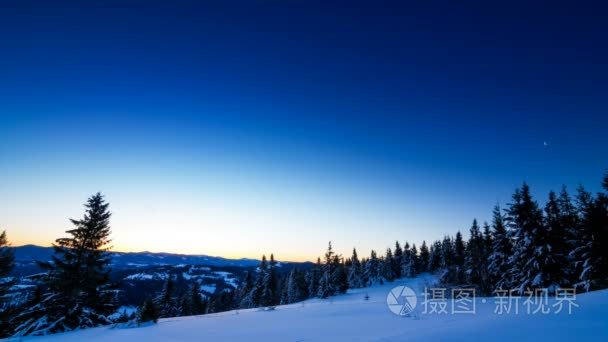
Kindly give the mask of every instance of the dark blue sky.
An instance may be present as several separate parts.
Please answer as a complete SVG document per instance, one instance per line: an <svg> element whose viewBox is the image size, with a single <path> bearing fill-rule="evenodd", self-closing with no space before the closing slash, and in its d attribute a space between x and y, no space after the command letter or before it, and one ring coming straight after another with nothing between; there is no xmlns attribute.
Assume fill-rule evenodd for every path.
<svg viewBox="0 0 608 342"><path fill-rule="evenodd" d="M180 250L179 243L138 242L125 231L137 231L137 216L152 211L169 220L168 208L185 207L175 203L212 203L205 217L216 215L211 221L196 217L179 223L194 230L221 229L235 233L253 226L279 237L264 248L279 250L278 243L304 229L313 237L291 256L305 259L331 239L346 250L354 244L381 249L393 239L429 240L468 226L472 217L487 218L495 201L507 202L514 187L526 179L540 197L564 183L572 188L581 183L595 191L607 166L608 134L608 30L607 9L598 4L578 2L446 2L178 1L3 1L0 5L0 156L3 198L18 198L1 216L8 217L0 226L18 231L19 242L39 241L27 235L41 228L49 240L64 229L66 214L80 211L79 205L90 192L101 190L124 211L115 215L114 229L118 246L127 249ZM53 201L53 195L61 198L46 212L31 212L34 201ZM23 216L58 215L51 227L39 228L41 223ZM259 255L258 249L228 250L227 244L216 254ZM141 192L168 202L141 206ZM210 246L186 246L186 251L208 253ZM385 234L370 236L364 226L373 225ZM250 211L263 216L253 223L246 217ZM330 225L341 233L328 234Z"/></svg>

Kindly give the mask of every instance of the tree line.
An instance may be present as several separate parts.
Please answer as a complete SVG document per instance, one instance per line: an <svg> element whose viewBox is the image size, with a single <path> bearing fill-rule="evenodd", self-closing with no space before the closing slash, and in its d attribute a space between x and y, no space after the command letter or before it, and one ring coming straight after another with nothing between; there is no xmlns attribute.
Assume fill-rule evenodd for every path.
<svg viewBox="0 0 608 342"><path fill-rule="evenodd" d="M587 291L608 287L608 262L605 251L608 246L608 173L602 183L603 191L594 195L580 186L573 199L564 185L559 193L551 191L544 206L540 206L532 197L529 186L525 183L513 193L511 200L503 210L498 204L493 209L491 222L481 224L474 218L466 242L460 231L429 244L423 241L419 247L406 241L402 247L398 241L380 257L373 249L369 257L360 259L355 248L350 258L344 258L334 252L330 241L323 260L319 257L315 266L305 272L294 269L281 281L275 280L272 270L274 266L267 266L264 257L255 279L249 275L237 292L232 308L266 307L281 304L289 304L315 297L324 298L345 292L350 288L361 288L392 281L402 277L414 277L421 273L428 272L438 275L440 285L475 287L480 295L493 295L496 290L507 290L519 294L542 289L553 295L558 288L576 288ZM273 293L268 297L260 296L264 293Z"/></svg>
<svg viewBox="0 0 608 342"><path fill-rule="evenodd" d="M68 236L56 240L52 260L38 263L46 272L37 276L40 285L22 301L15 303L7 293L13 282L9 274L14 264L14 256L4 231L0 238L0 337L46 334L121 322L141 322L155 321L160 317L186 316L246 308L273 308L277 305L296 303L312 297L325 298L346 292L350 288L361 288L427 272L436 274L443 285L475 287L481 295L490 295L498 289L511 290L519 293L545 288L552 294L559 287L574 287L587 291L608 287L608 263L604 249L608 248L608 173L602 183L603 191L593 195L580 186L572 198L564 186L559 193L551 191L543 208L534 200L527 184L517 189L504 209L495 205L491 222L480 224L474 219L466 242L460 231L429 244L423 241L419 247L406 241L402 246L398 241L380 257L373 249L368 257L360 259L355 248L348 259L334 252L331 241L324 255L309 270L294 268L285 276L277 272L279 265L272 254L268 261L264 255L256 271L248 272L234 291L223 291L210 298L202 297L198 284L192 284L187 291L177 292L170 276L159 293L145 300L134 316L123 314L116 318L118 289L109 281L110 211L104 198L99 192L88 199L84 216L79 220L71 220L74 228L66 232Z"/></svg>

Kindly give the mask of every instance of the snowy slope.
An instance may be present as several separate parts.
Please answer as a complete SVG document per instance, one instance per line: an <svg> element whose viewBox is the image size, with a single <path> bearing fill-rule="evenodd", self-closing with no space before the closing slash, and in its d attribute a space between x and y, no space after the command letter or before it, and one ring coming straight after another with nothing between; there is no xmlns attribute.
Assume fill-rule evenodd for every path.
<svg viewBox="0 0 608 342"><path fill-rule="evenodd" d="M459 314L451 315L423 314L422 297L418 298L418 305L412 317L397 316L389 311L386 304L386 296L393 287L400 285L409 286L418 293L429 284L429 278L423 278L409 279L367 289L351 290L345 295L326 300L313 299L303 303L276 307L275 311L241 310L209 315L160 320L157 325L134 328L115 328L105 327L43 337L32 337L24 340L41 341L192 341L198 340L219 341L425 341L433 340L448 341L572 341L608 341L608 290L579 295L575 302L579 305L569 316L565 311L559 314L537 315L527 315L520 305L520 315L498 315L494 313L495 306L494 299L477 298L476 315ZM369 300L363 300L367 292Z"/></svg>

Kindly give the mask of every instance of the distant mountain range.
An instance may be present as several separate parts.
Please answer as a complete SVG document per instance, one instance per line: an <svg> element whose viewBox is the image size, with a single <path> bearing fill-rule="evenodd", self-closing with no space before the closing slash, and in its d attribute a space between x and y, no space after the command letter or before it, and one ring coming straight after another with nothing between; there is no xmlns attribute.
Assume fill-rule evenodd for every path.
<svg viewBox="0 0 608 342"><path fill-rule="evenodd" d="M112 259L110 279L121 289L120 305L138 305L151 293L158 293L162 288L165 281L170 277L176 281L175 286L183 290L190 284L196 283L200 288L201 294L208 296L227 290L233 290L238 287L246 272L255 271L259 265L260 260L243 258L239 259L229 259L215 256L144 252L111 252ZM54 253L54 248L31 245L14 247L15 253L15 266L11 275L15 277L17 282L11 289L13 296L18 299L23 298L22 294L30 291L40 281L31 276L44 272L35 261L49 261ZM287 274L292 268L297 267L302 270L312 267L312 263L277 262L277 274Z"/></svg>
<svg viewBox="0 0 608 342"><path fill-rule="evenodd" d="M193 255L164 253L142 252L111 252L112 258L111 268L116 269L127 269L156 266L188 265L199 265L221 267L250 267L259 265L260 261L255 259L229 259L220 257L203 255ZM49 261L54 252L53 247L45 247L33 245L26 245L22 246L14 247L15 253L16 271L35 268L36 264L35 261ZM26 271L25 273L31 273Z"/></svg>

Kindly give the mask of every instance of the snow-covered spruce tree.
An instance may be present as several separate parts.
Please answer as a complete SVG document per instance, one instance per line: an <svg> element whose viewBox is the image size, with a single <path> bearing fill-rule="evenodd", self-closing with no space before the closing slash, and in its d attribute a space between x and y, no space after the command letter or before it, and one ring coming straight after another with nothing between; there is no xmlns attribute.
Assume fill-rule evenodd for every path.
<svg viewBox="0 0 608 342"><path fill-rule="evenodd" d="M418 252L418 250L415 243L413 243L410 252L410 257L414 266L413 275L411 276L416 276L420 271L420 260Z"/></svg>
<svg viewBox="0 0 608 342"><path fill-rule="evenodd" d="M602 183L605 193L598 193L595 205L594 218L592 227L593 237L591 244L589 262L583 263L591 266L595 268L588 274L584 274L582 280L590 284L589 288L604 288L608 287L608 257L606 257L606 248L608 248L608 174L607 172Z"/></svg>
<svg viewBox="0 0 608 342"><path fill-rule="evenodd" d="M454 241L454 264L456 267L456 278L455 278L458 283L463 283L465 275L464 274L465 249L464 241L460 232L461 231L457 231Z"/></svg>
<svg viewBox="0 0 608 342"><path fill-rule="evenodd" d="M419 262L418 272L420 273L423 272L427 272L429 268L429 264L430 254L426 241L423 241L420 249Z"/></svg>
<svg viewBox="0 0 608 342"><path fill-rule="evenodd" d="M334 271L334 259L333 261L334 254L332 246L330 240L324 259L324 263L322 267L322 271L321 276L319 282L318 297L322 298L326 298L335 294L336 290L333 286L332 276Z"/></svg>
<svg viewBox="0 0 608 342"><path fill-rule="evenodd" d="M608 222L608 195L600 193L595 200L588 192L581 188L578 190L577 205L579 213L579 237L577 242L577 246L573 252L576 264L581 271L577 285L588 291L593 289L602 288L608 285L608 278L607 261L605 255L605 248L607 248ZM606 185L606 178L603 183Z"/></svg>
<svg viewBox="0 0 608 342"><path fill-rule="evenodd" d="M410 251L410 247L408 242L406 241L403 248L403 256L402 254L400 269L401 267L401 273L402 277L409 277L410 275L411 264Z"/></svg>
<svg viewBox="0 0 608 342"><path fill-rule="evenodd" d="M333 264L334 264L332 276L331 278L332 282L332 286L334 289L336 294L341 294L346 293L349 287L348 280L348 272L343 261L342 257L339 255L334 255L333 260Z"/></svg>
<svg viewBox="0 0 608 342"><path fill-rule="evenodd" d="M437 271L441 268L442 256L442 246L441 242L439 240L435 241L431 247L430 251L429 264L429 272L433 273Z"/></svg>
<svg viewBox="0 0 608 342"><path fill-rule="evenodd" d="M488 267L488 271L493 290L501 289L506 290L511 289L512 283L512 277L510 261L509 260L512 254L512 243L506 228L504 221L504 217L499 206L497 204L493 210L492 229L492 252L488 259L489 263Z"/></svg>
<svg viewBox="0 0 608 342"><path fill-rule="evenodd" d="M247 308L252 307L250 302L251 298L249 295L254 287L254 280L251 272L245 271L244 279L239 285L236 291L235 296L235 300L239 308Z"/></svg>
<svg viewBox="0 0 608 342"><path fill-rule="evenodd" d="M19 335L39 335L107 324L111 323L107 316L115 311L114 292L108 290L110 257L107 246L110 241L110 229L109 222L111 214L108 210L109 204L105 202L102 194L98 193L87 199L85 216L80 220L70 220L76 228L66 231L69 237L57 239L54 245L55 254L52 258L52 262L39 262L39 265L48 271L44 281L49 291L43 295L40 303L21 312L16 320L20 323L15 332Z"/></svg>
<svg viewBox="0 0 608 342"><path fill-rule="evenodd" d="M369 279L366 277L368 276L366 271L367 267L368 259L366 258L362 258L361 261L361 268L362 272L361 277L361 282L362 286L360 287L366 287L369 283Z"/></svg>
<svg viewBox="0 0 608 342"><path fill-rule="evenodd" d="M490 225L486 222L484 222L483 227L483 253L482 253L486 261L490 254L491 256L493 242Z"/></svg>
<svg viewBox="0 0 608 342"><path fill-rule="evenodd" d="M395 281L394 280L396 276L394 273L393 268L393 256L392 252L390 248L388 248L386 252L386 254L381 267L381 275L383 279L389 282Z"/></svg>
<svg viewBox="0 0 608 342"><path fill-rule="evenodd" d="M159 310L153 300L148 298L142 304L138 309L136 316L138 323L142 323L151 322L156 323L159 317Z"/></svg>
<svg viewBox="0 0 608 342"><path fill-rule="evenodd" d="M319 287L319 282L321 277L321 273L322 267L320 258L317 258L317 262L306 274L306 281L308 288L308 293L309 297L313 297L317 296Z"/></svg>
<svg viewBox="0 0 608 342"><path fill-rule="evenodd" d="M575 286L589 291L591 287L591 283L582 280L585 269L585 262L590 259L588 257L592 244L588 243L592 240L591 226L594 209L594 199L590 192L586 191L582 186L578 186L575 198L577 217L577 225L570 235L571 249L569 256L572 264L573 280Z"/></svg>
<svg viewBox="0 0 608 342"><path fill-rule="evenodd" d="M299 302L302 295L300 289L296 280L296 278L298 271L295 267L289 274L286 280L286 283L283 290L285 294L285 297L281 299L281 303L286 304L296 303Z"/></svg>
<svg viewBox="0 0 608 342"><path fill-rule="evenodd" d="M377 268L376 272L378 276L377 284L381 284L380 285L384 284L385 280L383 276L382 275L384 263L384 256L378 257Z"/></svg>
<svg viewBox="0 0 608 342"><path fill-rule="evenodd" d="M175 317L178 313L176 300L174 296L175 288L174 282L171 276L169 275L164 284L162 289L160 293L154 300L155 303L159 310L159 314L161 318L171 317Z"/></svg>
<svg viewBox="0 0 608 342"><path fill-rule="evenodd" d="M567 228L563 225L564 221L560 208L557 196L554 191L550 191L549 198L544 210L544 224L547 234L545 238L547 249L544 255L544 263L540 266L543 268L545 285L557 287L569 286L568 261L569 250L566 239L567 233Z"/></svg>
<svg viewBox="0 0 608 342"><path fill-rule="evenodd" d="M403 250L400 245L398 241L396 241L395 244L395 249L393 255L393 262L392 260L393 268L393 274L394 272L396 278L401 278L401 263L403 255Z"/></svg>
<svg viewBox="0 0 608 342"><path fill-rule="evenodd" d="M11 303L7 295L8 289L13 283L12 279L8 277L14 265L14 250L11 248L6 236L6 232L4 230L0 235L0 338L8 337L12 330L12 322L9 318L15 313L16 309Z"/></svg>
<svg viewBox="0 0 608 342"><path fill-rule="evenodd" d="M375 251L373 249L370 254L370 258L366 262L364 271L365 275L364 276L367 280L367 285L365 286L370 286L376 284L380 282L378 271L379 260Z"/></svg>
<svg viewBox="0 0 608 342"><path fill-rule="evenodd" d="M5 230L0 235L0 278L8 277L14 265L14 250L10 247ZM5 290L8 282L3 282L5 283L0 283L0 296L4 294L2 291ZM1 296L0 300L2 300Z"/></svg>
<svg viewBox="0 0 608 342"><path fill-rule="evenodd" d="M317 295L320 298L326 298L332 295L331 284L331 280L329 274L323 272L319 281L319 285Z"/></svg>
<svg viewBox="0 0 608 342"><path fill-rule="evenodd" d="M281 277L279 289L280 287L280 305L282 305L289 304L288 291L288 289L289 275L285 277Z"/></svg>
<svg viewBox="0 0 608 342"><path fill-rule="evenodd" d="M457 232L453 242L451 238L447 237L444 240L442 250L443 248L444 265L444 269L440 276L440 282L444 284L463 284L465 281L464 261L465 263L465 245L460 231Z"/></svg>
<svg viewBox="0 0 608 342"><path fill-rule="evenodd" d="M558 209L559 207L561 225L565 231L565 245L567 249L567 266L563 266L567 273L568 281L570 285L577 283L581 270L577 269L574 251L578 245L579 241L579 226L577 210L567 190L566 186L563 186L557 199Z"/></svg>
<svg viewBox="0 0 608 342"><path fill-rule="evenodd" d="M189 295L188 291L186 291L181 294L178 300L178 314L175 316L188 316L192 315L192 314Z"/></svg>
<svg viewBox="0 0 608 342"><path fill-rule="evenodd" d="M452 267L454 264L454 255L455 255L453 243L451 238L446 235L442 241L441 250L441 268L445 271Z"/></svg>
<svg viewBox="0 0 608 342"><path fill-rule="evenodd" d="M261 300L264 289L265 282L264 282L268 267L266 257L267 256L263 255L260 264L257 269L257 273L255 281L250 291L241 301L240 306L243 308L253 308L261 306Z"/></svg>
<svg viewBox="0 0 608 342"><path fill-rule="evenodd" d="M494 290L494 285L490 276L489 269L489 258L492 253L492 246L493 242L492 237L490 226L486 221L483 225L482 240L482 254L481 275L480 292L484 295L489 296L493 294Z"/></svg>
<svg viewBox="0 0 608 342"><path fill-rule="evenodd" d="M321 277L319 282L318 297L325 298L340 293L346 292L348 288L348 275L339 255L336 255L332 247L331 242L329 242L327 251L326 251Z"/></svg>
<svg viewBox="0 0 608 342"><path fill-rule="evenodd" d="M483 253L484 243L477 220L474 218L470 231L470 235L468 243L466 244L465 255L465 273L466 281L468 284L480 286L481 284L483 268L485 263L483 259Z"/></svg>
<svg viewBox="0 0 608 342"><path fill-rule="evenodd" d="M287 279L286 292L286 299L285 304L296 303L305 300L308 296L308 292L307 285L305 281L303 273L296 268L294 268L290 273Z"/></svg>
<svg viewBox="0 0 608 342"><path fill-rule="evenodd" d="M355 248L353 248L353 253L351 259L349 270L348 279L350 289L351 288L359 288L364 287L363 279L362 275L363 271L361 267L361 262L359 261L357 253Z"/></svg>
<svg viewBox="0 0 608 342"><path fill-rule="evenodd" d="M232 310L236 307L234 299L235 301L234 291L228 290L224 290L226 291L221 291L213 296L208 304L209 310L210 313L214 313L227 311Z"/></svg>
<svg viewBox="0 0 608 342"><path fill-rule="evenodd" d="M514 243L513 254L510 260L512 265L514 286L522 295L524 291L559 285L554 283L549 274L546 273L544 266L548 258L551 258L550 252L551 248L548 238L548 231L543 223L543 215L537 204L532 198L528 185L524 183L521 189L517 189L513 195L512 202L507 209L507 215L506 220L511 230Z"/></svg>
<svg viewBox="0 0 608 342"><path fill-rule="evenodd" d="M402 276L409 277L414 277L416 274L416 263L415 259L412 254L413 254L407 241L404 246L404 250L402 259L401 270Z"/></svg>
<svg viewBox="0 0 608 342"><path fill-rule="evenodd" d="M280 302L279 281L276 272L276 262L273 254L271 254L269 263L263 279L261 296L260 299L260 306L265 307L270 307L276 305Z"/></svg>

